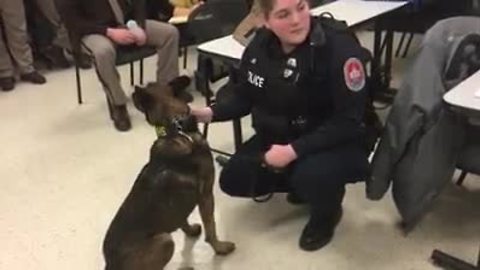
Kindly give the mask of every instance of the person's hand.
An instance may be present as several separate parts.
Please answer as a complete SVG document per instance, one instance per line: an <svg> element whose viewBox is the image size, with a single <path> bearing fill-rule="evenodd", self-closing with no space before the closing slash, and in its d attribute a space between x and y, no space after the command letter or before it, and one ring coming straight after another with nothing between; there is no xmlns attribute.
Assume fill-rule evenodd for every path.
<svg viewBox="0 0 480 270"><path fill-rule="evenodd" d="M270 166L276 168L284 168L297 158L297 154L293 148L290 144L286 145L278 145L274 144L276 145L272 145L270 149L266 152L264 158L266 163Z"/></svg>
<svg viewBox="0 0 480 270"><path fill-rule="evenodd" d="M147 40L147 37L145 32L142 28L138 27L137 27L134 29L129 30L134 34L135 40L136 45L141 46L145 45Z"/></svg>
<svg viewBox="0 0 480 270"><path fill-rule="evenodd" d="M198 121L204 123L208 123L212 121L213 116L213 112L211 108L209 107L205 107L201 108L190 108L190 111L191 115L195 116L197 120Z"/></svg>
<svg viewBox="0 0 480 270"><path fill-rule="evenodd" d="M127 45L135 43L136 41L135 37L133 33L127 29L121 28L108 28L106 33L107 37L108 37L114 42L121 45Z"/></svg>

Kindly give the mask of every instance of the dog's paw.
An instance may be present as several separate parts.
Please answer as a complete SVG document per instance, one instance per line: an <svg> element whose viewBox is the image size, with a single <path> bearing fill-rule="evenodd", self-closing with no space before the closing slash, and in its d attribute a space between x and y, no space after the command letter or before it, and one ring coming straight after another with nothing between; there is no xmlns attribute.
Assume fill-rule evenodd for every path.
<svg viewBox="0 0 480 270"><path fill-rule="evenodd" d="M218 241L213 247L217 255L227 255L234 251L235 249L235 244L231 242L223 241Z"/></svg>
<svg viewBox="0 0 480 270"><path fill-rule="evenodd" d="M196 237L200 236L201 232L202 232L202 228L200 224L193 224L186 227L183 227L182 229L187 236L190 237Z"/></svg>

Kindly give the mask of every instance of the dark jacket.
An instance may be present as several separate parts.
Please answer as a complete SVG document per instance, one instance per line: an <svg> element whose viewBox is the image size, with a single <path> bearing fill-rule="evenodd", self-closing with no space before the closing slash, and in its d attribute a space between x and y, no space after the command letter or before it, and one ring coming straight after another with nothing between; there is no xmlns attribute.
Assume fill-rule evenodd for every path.
<svg viewBox="0 0 480 270"><path fill-rule="evenodd" d="M63 7L63 17L68 28L81 38L86 35L93 34L97 34L106 35L106 29L110 27L118 27L122 24L118 23L108 0L61 0ZM130 0L132 3L130 7L127 3L127 0L117 0L124 14L125 20L133 19L136 20L139 25L144 25L146 16L145 5L145 0Z"/></svg>
<svg viewBox="0 0 480 270"><path fill-rule="evenodd" d="M174 6L168 1L170 0L145 0L146 2L146 15L148 19L158 20L166 22L173 16L174 8Z"/></svg>
<svg viewBox="0 0 480 270"><path fill-rule="evenodd" d="M299 156L320 151L340 144L363 140L364 133L363 118L367 94L366 87L364 62L366 57L363 49L353 35L337 21L325 18L312 18L311 31L306 41L289 54L284 54L278 39L273 33L266 29L261 29L246 49L242 57L238 82L231 87L233 96L228 102L219 102L213 107L214 121L222 121L240 117L252 113L252 124L257 134L268 144L291 144Z"/></svg>

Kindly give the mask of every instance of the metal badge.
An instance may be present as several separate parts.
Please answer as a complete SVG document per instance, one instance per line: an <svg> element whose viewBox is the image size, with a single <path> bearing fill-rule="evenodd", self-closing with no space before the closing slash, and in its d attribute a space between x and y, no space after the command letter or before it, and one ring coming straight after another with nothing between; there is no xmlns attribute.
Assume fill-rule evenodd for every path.
<svg viewBox="0 0 480 270"><path fill-rule="evenodd" d="M285 79L287 79L293 75L293 70L287 68L286 70L285 68L283 75Z"/></svg>
<svg viewBox="0 0 480 270"><path fill-rule="evenodd" d="M287 65L290 67L296 68L297 66L297 60L294 58L289 58L287 61Z"/></svg>
<svg viewBox="0 0 480 270"><path fill-rule="evenodd" d="M257 60L256 58L252 58L250 61L251 64L256 64Z"/></svg>

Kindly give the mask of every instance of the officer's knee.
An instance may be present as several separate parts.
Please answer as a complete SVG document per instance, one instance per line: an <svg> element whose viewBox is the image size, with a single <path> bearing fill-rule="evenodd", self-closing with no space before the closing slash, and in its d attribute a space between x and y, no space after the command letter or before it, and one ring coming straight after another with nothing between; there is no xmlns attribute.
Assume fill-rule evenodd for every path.
<svg viewBox="0 0 480 270"><path fill-rule="evenodd" d="M225 193L231 196L238 197L245 197L249 196L248 179L243 179L246 181L242 181L243 175L237 166L230 161L225 165L220 174L219 181L219 185L221 190Z"/></svg>

